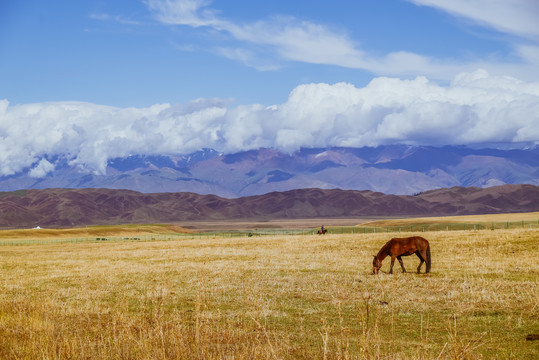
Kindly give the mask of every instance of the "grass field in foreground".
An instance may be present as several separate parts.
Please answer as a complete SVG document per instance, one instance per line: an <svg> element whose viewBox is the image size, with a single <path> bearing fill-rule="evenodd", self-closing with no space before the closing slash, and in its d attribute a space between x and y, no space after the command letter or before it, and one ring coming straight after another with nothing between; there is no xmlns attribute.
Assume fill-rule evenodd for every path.
<svg viewBox="0 0 539 360"><path fill-rule="evenodd" d="M412 234L360 234L288 236L245 238L185 239L180 241L93 243L50 245L5 246L0 248L1 283L0 304L0 359L371 359L536 359L539 352L539 341L526 341L527 334L539 334L538 280L539 272L539 229L510 230L462 231L425 233L432 246L433 270L429 275L413 273L418 263L417 257L402 258L410 273L383 274L372 276L372 257L390 237ZM386 260L382 269L387 271L390 263Z"/></svg>

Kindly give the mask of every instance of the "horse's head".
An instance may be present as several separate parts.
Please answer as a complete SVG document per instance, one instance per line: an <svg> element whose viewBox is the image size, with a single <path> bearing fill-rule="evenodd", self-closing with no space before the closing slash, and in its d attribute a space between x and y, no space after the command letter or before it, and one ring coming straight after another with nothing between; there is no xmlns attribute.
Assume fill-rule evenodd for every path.
<svg viewBox="0 0 539 360"><path fill-rule="evenodd" d="M378 274L380 267L381 269L382 263L375 254L373 261L373 274Z"/></svg>

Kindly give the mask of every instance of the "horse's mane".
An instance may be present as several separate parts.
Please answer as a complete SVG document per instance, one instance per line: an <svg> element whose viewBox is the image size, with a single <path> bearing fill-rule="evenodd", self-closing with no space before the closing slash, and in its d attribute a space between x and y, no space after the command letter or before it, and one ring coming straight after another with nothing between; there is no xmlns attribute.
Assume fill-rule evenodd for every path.
<svg viewBox="0 0 539 360"><path fill-rule="evenodd" d="M377 259L378 257L380 260L380 256L383 255L382 259L383 258L385 258L388 254L389 256L389 249L391 246L391 242L392 244L393 239L391 239L380 249L377 255Z"/></svg>

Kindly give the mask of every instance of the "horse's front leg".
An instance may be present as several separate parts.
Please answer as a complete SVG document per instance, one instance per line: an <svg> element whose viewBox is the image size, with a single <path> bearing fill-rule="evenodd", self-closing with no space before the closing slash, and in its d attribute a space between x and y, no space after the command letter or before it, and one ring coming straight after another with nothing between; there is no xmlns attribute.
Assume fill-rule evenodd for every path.
<svg viewBox="0 0 539 360"><path fill-rule="evenodd" d="M397 258L401 266L403 273L405 273L406 272L401 256L397 256Z"/></svg>
<svg viewBox="0 0 539 360"><path fill-rule="evenodd" d="M395 256L392 256L391 259L390 269L389 274L392 274L393 272L393 268L395 260Z"/></svg>

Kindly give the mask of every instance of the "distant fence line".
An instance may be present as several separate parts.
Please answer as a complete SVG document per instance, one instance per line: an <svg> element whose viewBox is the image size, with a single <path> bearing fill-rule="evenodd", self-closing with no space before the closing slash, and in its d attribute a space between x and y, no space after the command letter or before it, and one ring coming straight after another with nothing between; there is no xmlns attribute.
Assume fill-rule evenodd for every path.
<svg viewBox="0 0 539 360"><path fill-rule="evenodd" d="M365 233L386 232L419 232L442 231L454 231L477 230L497 230L521 228L539 228L539 220L535 221L526 220L526 221L487 222L477 223L447 223L425 224L417 224L401 225L381 227L353 227L352 231ZM338 228L329 230L335 233L341 233ZM340 231L346 231L344 228Z"/></svg>
<svg viewBox="0 0 539 360"><path fill-rule="evenodd" d="M219 238L242 238L275 236L292 235L316 235L319 229L255 229L253 230L223 231L188 233L143 235L134 237L125 237L113 236L101 237L67 238L27 239L23 240L15 239L0 239L0 246L53 244L74 243L93 243L112 242L135 241L162 241L204 239ZM328 234L361 234L392 233L405 232L403 233L446 231L466 231L489 230L518 229L539 229L539 220L535 221L523 221L478 223L416 224L394 226L378 227L365 226L327 227Z"/></svg>

